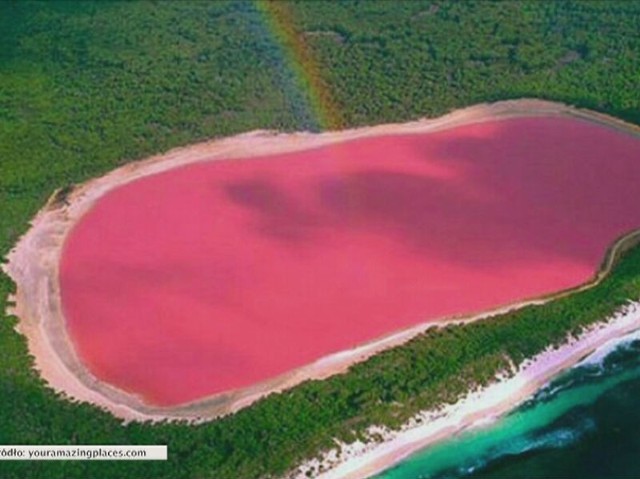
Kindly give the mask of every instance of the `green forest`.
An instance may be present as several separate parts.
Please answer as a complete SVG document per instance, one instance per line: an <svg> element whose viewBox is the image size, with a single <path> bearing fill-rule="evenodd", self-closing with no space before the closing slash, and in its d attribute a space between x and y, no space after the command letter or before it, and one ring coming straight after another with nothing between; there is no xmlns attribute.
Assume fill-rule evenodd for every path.
<svg viewBox="0 0 640 479"><path fill-rule="evenodd" d="M95 177L126 162L197 141L257 129L316 130L322 127L314 116L307 80L326 88L338 108L337 126L347 127L437 116L464 105L510 98L534 97L565 102L640 123L640 0L574 1L300 1L281 3L294 23L295 36L314 58L316 78L299 80L258 4L248 1L50 1L4 0L0 6L0 256L4 256L27 229L29 221L55 190ZM168 444L168 462L42 462L0 461L0 478L233 478L276 477L335 443L333 439L354 440L372 423L397 427L420 410L454 401L471 388L492 381L497 374L613 313L630 299L640 298L640 247L628 252L606 279L593 289L472 324L433 329L402 346L384 352L326 381L308 381L282 394L274 394L232 416L195 426L182 423L126 424L90 405L71 402L50 390L33 370L25 339L14 330L18 318L4 316L8 295L15 287L7 276L0 274L0 444Z"/></svg>

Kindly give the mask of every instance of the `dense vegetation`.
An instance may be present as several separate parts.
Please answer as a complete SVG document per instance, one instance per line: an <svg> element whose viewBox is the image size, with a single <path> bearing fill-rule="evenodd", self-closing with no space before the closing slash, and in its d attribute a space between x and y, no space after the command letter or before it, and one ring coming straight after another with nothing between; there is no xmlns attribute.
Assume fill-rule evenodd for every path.
<svg viewBox="0 0 640 479"><path fill-rule="evenodd" d="M4 255L27 227L27 223L55 188L79 182L133 159L204 138L259 128L299 129L320 127L304 82L293 73L287 53L281 50L264 14L251 2L37 2L8 0L0 3L0 252ZM332 443L332 438L350 439L374 422L397 426L418 410L454 399L473 385L484 384L511 362L515 364L612 312L628 298L640 297L640 249L634 249L607 280L596 288L552 303L475 324L433 330L406 345L377 356L344 374L322 382L309 382L222 420L194 427L178 424L123 424L96 408L63 400L46 387L31 368L24 338L13 331L16 318L0 319L0 444L169 444L170 460L165 463L107 462L0 462L0 477L150 477L245 478L277 474ZM286 4L300 40L313 55L322 78L312 82L329 88L344 126L402 120L431 115L476 102L531 95L578 104L640 123L640 36L640 1L562 2L333 2L317 1ZM13 284L0 274L0 311Z"/></svg>

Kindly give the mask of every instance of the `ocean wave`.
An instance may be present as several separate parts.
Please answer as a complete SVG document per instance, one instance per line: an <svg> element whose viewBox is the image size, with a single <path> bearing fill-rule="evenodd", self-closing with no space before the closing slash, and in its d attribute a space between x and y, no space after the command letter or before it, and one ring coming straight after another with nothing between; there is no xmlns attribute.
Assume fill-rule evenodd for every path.
<svg viewBox="0 0 640 479"><path fill-rule="evenodd" d="M491 449L485 454L471 462L461 466L454 471L448 471L441 475L435 476L439 479L446 479L452 477L467 476L499 460L543 449L561 449L577 443L586 433L596 429L595 421L589 417L583 417L574 425L570 427L562 427L540 434L530 434L510 440L507 444Z"/></svg>
<svg viewBox="0 0 640 479"><path fill-rule="evenodd" d="M619 352L621 350L633 348L634 350L640 341L640 329L622 337L613 339L605 343L584 359L574 366L577 368L588 366L596 366L602 368L607 366L607 361L613 353Z"/></svg>
<svg viewBox="0 0 640 479"><path fill-rule="evenodd" d="M593 381L597 379L603 379L615 373L621 368L629 368L629 362L636 362L640 364L640 329L625 336L608 341L570 369L566 373L555 379L540 389L512 413L533 407L537 404L551 401L560 393Z"/></svg>

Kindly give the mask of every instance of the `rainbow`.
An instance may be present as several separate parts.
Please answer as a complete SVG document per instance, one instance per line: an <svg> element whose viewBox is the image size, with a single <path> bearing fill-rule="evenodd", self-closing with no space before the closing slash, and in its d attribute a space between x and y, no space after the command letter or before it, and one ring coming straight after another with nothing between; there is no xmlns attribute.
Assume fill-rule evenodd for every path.
<svg viewBox="0 0 640 479"><path fill-rule="evenodd" d="M344 126L344 120L329 88L322 76L321 68L305 38L295 27L294 16L288 3L283 1L261 0L256 0L255 4L268 30L279 46L284 57L288 68L292 71L296 80L296 86L307 103L306 107L309 111L316 129L323 130L335 130Z"/></svg>

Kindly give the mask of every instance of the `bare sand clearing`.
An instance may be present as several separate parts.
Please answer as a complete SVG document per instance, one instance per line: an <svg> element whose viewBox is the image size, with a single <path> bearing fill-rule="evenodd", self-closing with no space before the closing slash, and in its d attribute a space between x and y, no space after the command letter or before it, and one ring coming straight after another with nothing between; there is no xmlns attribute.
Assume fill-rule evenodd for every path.
<svg viewBox="0 0 640 479"><path fill-rule="evenodd" d="M501 300L468 307L473 311L494 309L481 314L451 315L445 312L417 325L409 319L396 325L401 331L344 351L332 354L270 379L268 375L249 386L217 394L185 404L182 396L165 401L172 406L154 406L149 403L149 393L144 397L96 378L83 361L79 359L77 345L69 336L68 319L63 314L60 285L60 269L63 247L73 227L93 210L98 200L113 190L140 179L186 165L204 164L210 160L240 158L264 158L275 155L285 155L369 138L393 135L397 137L442 131L457 127L482 124L489 121L525 117L565 118L586 120L584 124L595 123L638 136L638 128L608 117L558 104L533 100L519 100L467 108L437 119L319 134L277 134L266 132L255 132L170 151L166 154L130 164L75 188L70 194L57 194L32 222L32 227L10 254L6 270L18 285L15 312L20 319L18 329L27 336L30 350L36 361L36 366L51 386L75 399L91 401L126 419L209 418L235 411L271 392L282 390L309 378L323 378L339 372L379 351L406 341L433 325L436 318L440 322L473 320L526 304L548 300L551 296L516 303L495 309ZM552 290L574 285L577 277L583 282L597 268L594 253L601 257L606 245L632 227L623 211L613 216L620 221L607 231L610 236L605 243L589 243L589 260L563 264L575 275L553 284ZM597 276L582 287L591 287L603 276L618 251L637 241L638 235L631 234L623 238L610 250L604 265ZM629 181L638 180L621 167L616 175ZM571 178L571 171L555 171L550 174ZM278 344L265 344L263 349L283 348ZM481 143L469 145L471 152L483 147ZM591 186L597 187L602 177L593 177ZM384 328L364 339L374 338L384 333ZM350 200L334 195L333 201ZM585 213L598 215L592 208ZM127 341L126 330L120 337ZM608 145L602 145L604 155ZM84 341L91 338L91 330Z"/></svg>

